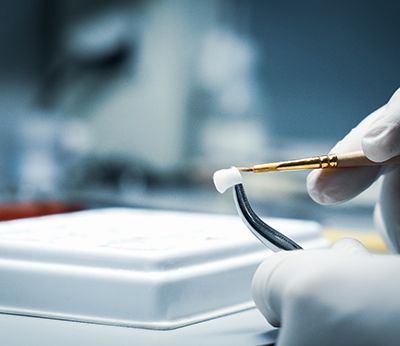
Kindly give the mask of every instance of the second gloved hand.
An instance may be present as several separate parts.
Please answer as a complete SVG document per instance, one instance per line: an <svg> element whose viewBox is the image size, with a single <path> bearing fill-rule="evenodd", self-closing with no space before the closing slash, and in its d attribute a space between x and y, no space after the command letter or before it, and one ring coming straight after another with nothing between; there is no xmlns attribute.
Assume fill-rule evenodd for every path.
<svg viewBox="0 0 400 346"><path fill-rule="evenodd" d="M375 166L373 167L350 168L339 170L315 170L309 174L307 183L310 196L320 204L332 204L341 202L351 199L366 189L379 177L384 175L381 193L375 210L377 225L392 251L400 253L400 166L385 167ZM400 89L393 94L388 103L367 117L339 142L334 147L331 152L336 154L362 150L370 160L378 162L384 161L400 154Z"/></svg>
<svg viewBox="0 0 400 346"><path fill-rule="evenodd" d="M253 296L259 310L273 326L281 326L277 346L309 346L350 345L355 346L400 345L400 329L397 324L400 319L400 275L400 258L388 255L371 256L357 241L343 240L337 243L333 249L323 250L280 252L271 256L260 265L253 279Z"/></svg>

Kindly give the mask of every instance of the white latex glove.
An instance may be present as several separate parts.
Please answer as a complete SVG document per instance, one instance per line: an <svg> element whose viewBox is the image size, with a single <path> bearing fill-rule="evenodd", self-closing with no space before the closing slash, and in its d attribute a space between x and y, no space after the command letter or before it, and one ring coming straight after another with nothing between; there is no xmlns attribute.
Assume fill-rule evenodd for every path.
<svg viewBox="0 0 400 346"><path fill-rule="evenodd" d="M332 204L348 200L356 196L372 184L380 175L384 176L380 197L375 210L375 217L378 227L381 231L390 249L396 252L400 252L400 167L364 167L327 171L315 170L309 174L307 181L308 190L311 197L316 201L322 204ZM400 88L393 95L387 104L371 114L365 119L339 142L334 147L330 152L334 153L341 153L362 150L371 161L381 162L400 154Z"/></svg>
<svg viewBox="0 0 400 346"><path fill-rule="evenodd" d="M275 326L281 326L277 346L310 346L349 345L353 346L400 345L400 257L391 255L369 255L357 241L341 240L330 250L294 251L280 252L271 256L260 265L253 279L253 297L258 308L270 323Z"/></svg>

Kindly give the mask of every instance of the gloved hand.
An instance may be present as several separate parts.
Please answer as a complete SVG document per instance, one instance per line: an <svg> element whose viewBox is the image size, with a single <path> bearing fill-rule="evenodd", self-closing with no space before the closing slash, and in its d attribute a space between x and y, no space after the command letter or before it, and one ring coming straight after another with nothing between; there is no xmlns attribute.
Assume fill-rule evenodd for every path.
<svg viewBox="0 0 400 346"><path fill-rule="evenodd" d="M310 173L307 180L309 194L314 200L322 204L332 204L345 201L354 197L371 185L379 176L383 175L383 181L380 196L375 209L375 218L377 226L380 230L389 248L393 251L400 252L400 196L400 167L380 167L351 168L344 170L325 171L317 170ZM367 117L338 143L330 152L335 153L341 153L362 150L371 161L381 162L400 154L400 89L398 89L391 98L388 103Z"/></svg>
<svg viewBox="0 0 400 346"><path fill-rule="evenodd" d="M253 297L258 308L272 325L282 327L278 342L278 346L349 345L400 345L400 329L397 325L400 320L400 256L370 256L356 242L340 241L330 250L280 252L270 257L260 265L253 279ZM313 199L322 204L330 204L342 202L354 197L371 185L379 176L384 175L380 197L375 210L376 221L388 245L392 250L400 252L400 167L376 167L313 171L309 176L307 182L309 193ZM367 117L331 150L332 154L363 150L367 157L373 161L381 162L400 154L400 88L385 105Z"/></svg>
<svg viewBox="0 0 400 346"><path fill-rule="evenodd" d="M282 327L279 334L277 346L327 346L332 345L370 346L383 345L388 346L400 344L400 329L398 325L400 320L400 257L389 255L369 255L360 243L354 240L342 240L335 244L333 248L328 250L294 251L280 252L271 256L260 265L253 279L253 297L258 308L272 325Z"/></svg>

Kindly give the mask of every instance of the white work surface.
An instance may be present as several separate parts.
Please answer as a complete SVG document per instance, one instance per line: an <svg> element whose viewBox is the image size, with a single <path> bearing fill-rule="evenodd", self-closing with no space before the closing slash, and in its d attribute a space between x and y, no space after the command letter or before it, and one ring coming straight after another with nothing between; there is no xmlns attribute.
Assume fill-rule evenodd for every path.
<svg viewBox="0 0 400 346"><path fill-rule="evenodd" d="M21 345L71 345L76 344L113 345L197 344L261 345L271 341L271 329L254 308L250 291L251 279L259 263L271 254L246 228L237 216L230 216L113 208L0 223L0 344ZM319 235L319 225L313 222L281 219L269 219L271 224L306 248L322 247L327 244Z"/></svg>
<svg viewBox="0 0 400 346"><path fill-rule="evenodd" d="M249 310L207 321L177 329L164 331L112 326L75 322L0 314L0 345L5 346L73 346L79 345L90 346L154 346L159 345L194 346L217 345L222 346L226 345L233 346L259 346L272 344L276 338L277 330L268 325L266 321L256 309Z"/></svg>

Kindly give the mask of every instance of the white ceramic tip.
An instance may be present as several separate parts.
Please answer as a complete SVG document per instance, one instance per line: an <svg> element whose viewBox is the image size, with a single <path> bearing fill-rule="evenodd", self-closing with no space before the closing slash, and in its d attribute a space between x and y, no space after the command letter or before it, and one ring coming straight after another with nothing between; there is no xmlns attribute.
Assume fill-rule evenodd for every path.
<svg viewBox="0 0 400 346"><path fill-rule="evenodd" d="M242 177L239 170L235 167L232 167L228 169L222 169L215 172L213 176L213 180L216 188L218 192L223 193L229 188L237 184L243 183L242 182Z"/></svg>

